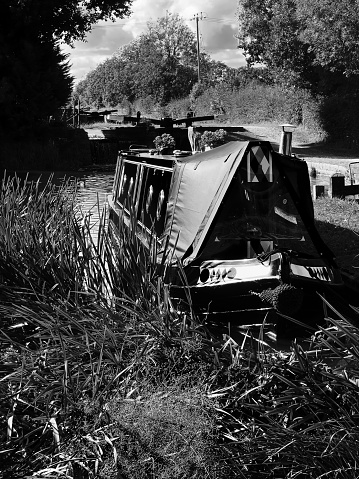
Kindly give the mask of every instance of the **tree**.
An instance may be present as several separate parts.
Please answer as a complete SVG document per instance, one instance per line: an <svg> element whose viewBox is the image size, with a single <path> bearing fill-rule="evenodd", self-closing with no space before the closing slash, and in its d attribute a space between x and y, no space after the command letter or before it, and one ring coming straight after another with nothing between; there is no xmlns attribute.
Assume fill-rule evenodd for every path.
<svg viewBox="0 0 359 479"><path fill-rule="evenodd" d="M14 131L44 121L49 115L54 114L57 108L66 104L71 94L73 80L69 73L69 65L59 46L61 40L71 44L74 40L83 38L94 22L109 19L128 14L132 0L61 0L1 0L0 5L0 131Z"/></svg>
<svg viewBox="0 0 359 479"><path fill-rule="evenodd" d="M93 70L87 74L86 78L79 82L75 89L73 96L75 100L80 99L81 103L85 105L98 108L100 107L115 106L120 103L126 98L129 93L129 88L126 84L126 79L125 70L126 66L122 60L115 56L106 60L100 64Z"/></svg>
<svg viewBox="0 0 359 479"><path fill-rule="evenodd" d="M343 83L343 74L348 77L359 73L359 6L357 0L344 0L339 3L333 0L238 0L239 37L239 46L244 50L249 65L261 63L267 66L276 80L292 85L308 87L314 91L328 93Z"/></svg>
<svg viewBox="0 0 359 479"><path fill-rule="evenodd" d="M164 17L160 18L155 22L151 21L147 24L148 31L147 36L153 44L157 52L161 53L164 62L177 60L181 65L189 67L196 67L197 57L196 41L194 34L185 24L182 18L177 14L169 14Z"/></svg>
<svg viewBox="0 0 359 479"><path fill-rule="evenodd" d="M201 54L201 78L202 90L207 88L214 87L221 85L225 85L231 88L235 88L238 84L236 78L240 69L236 69L232 68L221 62L211 59L207 54Z"/></svg>
<svg viewBox="0 0 359 479"><path fill-rule="evenodd" d="M248 65L263 64L267 66L275 80L281 83L299 86L307 86L315 82L316 73L313 68L313 56L307 43L301 39L304 26L297 14L296 0L238 0L239 31L238 35L239 45L244 51Z"/></svg>
<svg viewBox="0 0 359 479"><path fill-rule="evenodd" d="M338 2L334 0L297 0L297 13L299 21L304 23L305 27L301 35L301 40L309 45L314 57L313 63L333 72L343 73L347 77L359 74L359 3L355 0L342 0Z"/></svg>
<svg viewBox="0 0 359 479"><path fill-rule="evenodd" d="M79 40L84 39L85 35L91 28L95 24L101 20L114 20L117 18L122 18L130 13L130 7L133 0L45 0L1 0L2 4L1 8L3 13L4 27L8 29L12 27L8 22L8 17L17 18L23 18L25 26L37 29L38 37L44 40L54 39L71 44L74 40Z"/></svg>
<svg viewBox="0 0 359 479"><path fill-rule="evenodd" d="M66 103L71 93L72 85L72 79L69 73L69 66L59 48L48 43L38 43L23 41L22 46L22 51L9 62L2 62L2 66L6 68L6 72L0 77L0 125L9 130L23 130L47 119L60 107Z"/></svg>
<svg viewBox="0 0 359 479"><path fill-rule="evenodd" d="M121 48L118 52L88 75L81 84L82 96L80 100L84 101L84 91L92 103L101 96L107 106L114 106L120 103L125 99L133 102L139 99L152 98L154 102L165 104L172 99L179 98L187 95L196 81L196 67L197 63L196 48L196 40L194 34L184 23L183 19L177 14L158 19L156 22L149 22L147 30L135 40ZM102 84L102 93L97 86L98 83ZM80 94L78 87L75 94Z"/></svg>
<svg viewBox="0 0 359 479"><path fill-rule="evenodd" d="M170 14L153 22L148 22L146 32L138 38L137 44L130 45L124 50L125 57L134 48L137 64L132 63L132 71L136 70L134 74L137 86L134 92L135 97L153 96L159 103L164 104L172 99L182 97L189 93L196 79L195 73L196 63L196 40L193 33L178 14ZM147 78L143 78L145 71Z"/></svg>
<svg viewBox="0 0 359 479"><path fill-rule="evenodd" d="M32 28L25 28L24 23L18 18L16 22L12 23L10 30L0 29L0 130L7 131L15 131L31 127L47 118L61 106L66 103L71 93L73 79L69 73L69 65L64 54L62 54L58 45L54 40L44 41L37 37Z"/></svg>

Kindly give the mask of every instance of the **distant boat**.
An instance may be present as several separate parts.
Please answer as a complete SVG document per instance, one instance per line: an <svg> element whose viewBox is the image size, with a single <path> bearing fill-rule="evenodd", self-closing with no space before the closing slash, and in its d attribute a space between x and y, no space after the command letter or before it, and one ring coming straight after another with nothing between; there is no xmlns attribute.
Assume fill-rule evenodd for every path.
<svg viewBox="0 0 359 479"><path fill-rule="evenodd" d="M158 262L162 261L165 246L170 263L169 287L171 296L175 299L185 301L189 291L193 306L204 314L217 315L236 314L242 311L265 311L274 308L287 314L295 313L302 307L304 295L342 285L341 275L332 253L323 241L315 227L308 169L305 161L275 152L268 141L234 141L205 152L182 157L155 155L142 151L121 152L118 160L113 192L109 200L111 230L117 235L120 227L126 227L130 220L129 197L134 207L140 238L146 243L144 232L155 234L159 245Z"/></svg>

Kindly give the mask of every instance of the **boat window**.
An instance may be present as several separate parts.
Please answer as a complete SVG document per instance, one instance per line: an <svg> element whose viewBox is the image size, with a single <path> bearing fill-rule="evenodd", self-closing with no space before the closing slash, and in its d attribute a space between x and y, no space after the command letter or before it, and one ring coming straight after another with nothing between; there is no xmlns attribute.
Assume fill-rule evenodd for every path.
<svg viewBox="0 0 359 479"><path fill-rule="evenodd" d="M159 221L161 217L162 213L163 203L164 203L165 195L163 188L160 192L158 199L157 205L156 216L157 221Z"/></svg>
<svg viewBox="0 0 359 479"><path fill-rule="evenodd" d="M128 203L131 197L134 199L135 189L135 180L137 176L138 167L136 164L124 162L122 169L119 189L119 193L117 199L119 203L127 207L128 207Z"/></svg>
<svg viewBox="0 0 359 479"><path fill-rule="evenodd" d="M143 176L141 186L141 191L139 197L138 220L144 224L148 229L155 232L159 236L162 234L165 220L164 207L167 202L169 189L173 172L160 169L148 167L144 167Z"/></svg>
<svg viewBox="0 0 359 479"><path fill-rule="evenodd" d="M149 212L149 208L152 200L153 192L153 187L151 184L150 187L148 189L148 193L146 201L146 210L147 214Z"/></svg>
<svg viewBox="0 0 359 479"><path fill-rule="evenodd" d="M130 179L128 191L128 196L131 196L132 194L133 187L134 181L133 177L130 178Z"/></svg>
<svg viewBox="0 0 359 479"><path fill-rule="evenodd" d="M127 186L127 176L128 175L124 174L122 183L120 191L120 195L123 195L124 191Z"/></svg>

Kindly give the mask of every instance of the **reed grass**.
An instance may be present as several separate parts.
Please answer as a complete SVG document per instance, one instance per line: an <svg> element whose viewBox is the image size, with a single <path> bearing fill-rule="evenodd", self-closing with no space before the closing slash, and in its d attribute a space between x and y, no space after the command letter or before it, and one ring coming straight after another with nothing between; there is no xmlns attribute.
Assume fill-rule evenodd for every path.
<svg viewBox="0 0 359 479"><path fill-rule="evenodd" d="M155 265L156 242L150 240L150 249L144 248L136 235L135 224L124 230L116 243L108 232L105 211L101 217L97 237L93 235L89 220L76 206L76 184L65 183L60 187L4 178L0 192L0 331L0 448L1 478L18 478L33 475L37 477L100 478L295 478L310 477L353 478L358 476L356 452L358 447L359 335L356 322L359 312L353 307L353 318L347 318L323 297L328 312L325 325L315 333L305 351L294 342L290 353L270 348L264 341L263 328L257 339L246 336L240 345L230 337L222 338L213 337L190 310L181 314L172 307L164 281L164 269Z"/></svg>

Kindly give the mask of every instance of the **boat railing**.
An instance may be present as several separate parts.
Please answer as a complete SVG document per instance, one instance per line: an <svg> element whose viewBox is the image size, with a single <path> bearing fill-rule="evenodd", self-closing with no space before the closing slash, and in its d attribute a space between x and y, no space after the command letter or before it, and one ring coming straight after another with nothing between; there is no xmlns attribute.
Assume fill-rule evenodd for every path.
<svg viewBox="0 0 359 479"><path fill-rule="evenodd" d="M151 149L148 146L144 145L140 145L134 144L129 146L129 151L134 152L143 153L150 152Z"/></svg>

